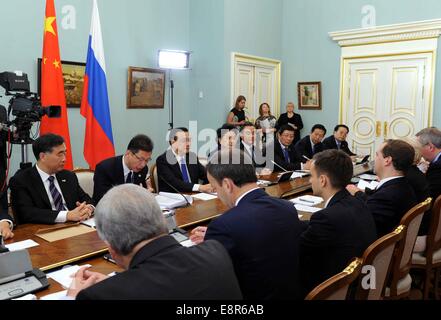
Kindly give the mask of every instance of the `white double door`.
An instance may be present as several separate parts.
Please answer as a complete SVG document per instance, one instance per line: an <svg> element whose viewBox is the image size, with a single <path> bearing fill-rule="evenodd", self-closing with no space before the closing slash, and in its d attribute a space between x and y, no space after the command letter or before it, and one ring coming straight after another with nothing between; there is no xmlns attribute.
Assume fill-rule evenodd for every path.
<svg viewBox="0 0 441 320"><path fill-rule="evenodd" d="M236 63L234 70L235 74L234 79L234 100L237 96L242 95L247 99L245 112L250 121L254 121L259 115L259 108L260 104L265 102L269 104L273 115L277 115L279 111L278 100L278 89L277 66L268 66L245 63Z"/></svg>
<svg viewBox="0 0 441 320"><path fill-rule="evenodd" d="M408 56L404 55L378 58L348 59L344 61L344 77L342 121L352 128L349 135L348 142L354 152L358 154L369 154L373 157L375 152L385 139L398 139L414 135L429 124L432 57L432 54L413 54Z"/></svg>

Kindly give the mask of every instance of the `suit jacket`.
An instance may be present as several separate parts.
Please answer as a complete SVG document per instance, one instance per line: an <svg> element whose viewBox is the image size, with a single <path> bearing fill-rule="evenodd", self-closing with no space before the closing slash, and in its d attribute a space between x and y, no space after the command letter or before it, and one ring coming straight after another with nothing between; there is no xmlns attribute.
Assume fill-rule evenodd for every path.
<svg viewBox="0 0 441 320"><path fill-rule="evenodd" d="M354 195L360 199L366 201L367 206L371 212L375 221L378 239L386 234L391 232L398 226L401 219L407 212L410 209L417 204L417 200L415 194L406 178L401 177L389 181L385 183L378 189L367 195L362 192L358 192Z"/></svg>
<svg viewBox="0 0 441 320"><path fill-rule="evenodd" d="M276 124L276 129L279 130L281 126L288 124L292 124L296 126L297 128L295 131L295 137L293 142L294 146L300 139L300 130L302 130L304 125L303 124L300 114L294 113L294 115L292 118L288 118L287 113L282 113L284 114L281 114Z"/></svg>
<svg viewBox="0 0 441 320"><path fill-rule="evenodd" d="M204 168L197 158L196 154L190 152L186 156L187 167L191 181L190 183L184 182L180 166L175 157L171 149L170 149L157 158L156 162L158 178L158 183L159 191L175 193L177 191L166 184L168 183L181 192L192 192L193 186L199 183L199 180L203 180L205 184L207 180L205 168ZM166 160L171 159L171 164Z"/></svg>
<svg viewBox="0 0 441 320"><path fill-rule="evenodd" d="M238 300L242 297L230 258L222 245L215 241L206 241L196 246L188 248L182 246L173 238L167 235L159 238L146 245L137 252L130 263L129 269L79 292L76 300L188 300L192 299L203 300Z"/></svg>
<svg viewBox="0 0 441 320"><path fill-rule="evenodd" d="M268 150L274 150L274 162L286 170L290 171L293 170L297 170L301 169L301 160L298 156L293 144L288 147L288 152L290 160L289 162L286 161L284 155L282 148L277 138L273 143L268 146L267 151L268 156ZM274 166L274 172L279 172L284 170L275 165Z"/></svg>
<svg viewBox="0 0 441 320"><path fill-rule="evenodd" d="M239 146L240 150L241 150L253 160L253 163L254 167L266 167L265 150L260 149L258 146L254 146L254 156L248 152L248 151L245 147L243 141L241 140L239 144Z"/></svg>
<svg viewBox="0 0 441 320"><path fill-rule="evenodd" d="M300 240L300 250L301 276L304 285L303 290L305 295L316 286L332 276L342 271L354 257L361 257L365 249L376 240L376 229L374 220L369 210L364 202L350 195L346 190L342 190L333 196L326 208L313 214L308 224L308 228L303 233Z"/></svg>
<svg viewBox="0 0 441 320"><path fill-rule="evenodd" d="M238 278L244 299L295 299L298 295L298 243L302 228L295 208L291 202L271 197L259 188L244 196L237 206L229 210L211 222L206 231L205 239L212 239L217 240L223 244L231 256L236 274Z"/></svg>
<svg viewBox="0 0 441 320"><path fill-rule="evenodd" d="M430 164L428 169L426 173L426 177L428 181L429 185L429 193L432 198L434 202L437 197L441 194L441 157L435 162Z"/></svg>
<svg viewBox="0 0 441 320"><path fill-rule="evenodd" d="M304 163L308 161L302 156L304 155L310 159L312 159L314 155L315 154L320 152L324 150L323 148L323 144L321 142L315 145L314 152L313 154L312 149L312 148L310 140L310 135L306 136L296 143L295 148L296 151L299 158Z"/></svg>
<svg viewBox="0 0 441 320"><path fill-rule="evenodd" d="M98 203L105 193L113 187L125 183L124 175L124 171L122 161L123 156L117 156L101 161L96 167L94 175L94 184L93 199L95 203ZM147 188L146 179L148 171L148 166L145 166L144 169L137 173L134 173L134 184L139 185L141 184L143 187Z"/></svg>
<svg viewBox="0 0 441 320"><path fill-rule="evenodd" d="M52 210L51 204L42 180L35 166L34 167L19 171L10 179L11 199L12 204L16 217L17 223L21 224L30 223L53 224L59 212ZM82 189L74 172L63 170L55 175L58 182L68 210L72 210L76 208L76 201L92 204L92 199Z"/></svg>
<svg viewBox="0 0 441 320"><path fill-rule="evenodd" d="M334 149L338 149L338 147L333 134L322 141L323 146L323 150ZM350 156L352 156L357 155L354 153L349 149L347 141L342 141L340 145L340 149Z"/></svg>

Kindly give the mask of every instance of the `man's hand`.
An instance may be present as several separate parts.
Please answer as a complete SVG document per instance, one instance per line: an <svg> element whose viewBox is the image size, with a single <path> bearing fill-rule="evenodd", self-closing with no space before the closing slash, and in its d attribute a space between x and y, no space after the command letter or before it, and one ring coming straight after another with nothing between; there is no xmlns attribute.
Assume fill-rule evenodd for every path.
<svg viewBox="0 0 441 320"><path fill-rule="evenodd" d="M191 231L190 235L190 239L193 243L198 244L204 241L204 238L206 233L207 227L199 226L197 227Z"/></svg>
<svg viewBox="0 0 441 320"><path fill-rule="evenodd" d="M1 221L3 222L0 222L0 233L3 237L4 241L5 240L12 238L14 235L14 234L11 230L9 222L5 221Z"/></svg>
<svg viewBox="0 0 441 320"><path fill-rule="evenodd" d="M86 220L90 218L93 212L93 208L85 202L81 203L77 202L77 206L74 210L68 211L66 219L68 221L82 221Z"/></svg>
<svg viewBox="0 0 441 320"><path fill-rule="evenodd" d="M89 267L81 267L76 273L70 287L67 292L67 296L76 297L80 291L108 278L108 276L96 272L92 272L86 269Z"/></svg>
<svg viewBox="0 0 441 320"><path fill-rule="evenodd" d="M307 162L303 164L303 169L306 170L310 170L311 168L312 160L308 160Z"/></svg>
<svg viewBox="0 0 441 320"><path fill-rule="evenodd" d="M199 192L208 193L213 193L213 191L214 191L212 186L210 185L212 184L206 184L204 185L200 185L199 188Z"/></svg>
<svg viewBox="0 0 441 320"><path fill-rule="evenodd" d="M346 186L346 190L352 195L354 196L356 193L361 191L362 193L362 190L358 188L354 185L352 184L350 184Z"/></svg>

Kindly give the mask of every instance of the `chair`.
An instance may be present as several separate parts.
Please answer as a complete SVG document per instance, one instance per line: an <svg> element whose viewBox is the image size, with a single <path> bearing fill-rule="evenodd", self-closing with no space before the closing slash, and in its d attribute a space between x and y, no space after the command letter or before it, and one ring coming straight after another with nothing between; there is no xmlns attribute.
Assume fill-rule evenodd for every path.
<svg viewBox="0 0 441 320"><path fill-rule="evenodd" d="M400 225L406 226L403 238L397 246L394 255L391 268L391 272L389 276L388 286L385 290L385 298L390 299L394 299L407 298L410 293L412 281L412 278L409 273L412 255L413 250L424 213L430 209L432 199L428 197L425 201L418 204L409 210L403 217L400 222Z"/></svg>
<svg viewBox="0 0 441 320"><path fill-rule="evenodd" d="M202 166L206 167L208 163L208 158L206 157L198 157L199 162L203 165Z"/></svg>
<svg viewBox="0 0 441 320"><path fill-rule="evenodd" d="M348 292L350 286L358 277L361 271L362 260L356 257L343 271L333 276L322 283L315 288L306 296L305 300L346 300Z"/></svg>
<svg viewBox="0 0 441 320"><path fill-rule="evenodd" d="M94 171L89 169L79 168L75 168L73 171L76 175L78 179L80 185L83 190L91 197L93 197L94 182L93 179L94 175Z"/></svg>
<svg viewBox="0 0 441 320"><path fill-rule="evenodd" d="M356 300L379 300L381 299L387 276L390 268L392 258L396 244L403 238L405 226L400 225L392 232L384 236L377 240L366 249L361 260L363 261L362 272L359 279L355 297ZM370 278L370 282L375 281L375 282L373 287L365 288L364 280L368 275L364 276L364 268L366 267L371 268Z"/></svg>
<svg viewBox="0 0 441 320"><path fill-rule="evenodd" d="M441 267L441 217L440 219L441 211L441 195L437 197L432 208L429 229L427 236L426 245L426 249L424 253L413 253L411 268L414 269L419 269L424 271L423 295L423 299L427 299L429 294L431 275L435 270L435 277L434 282L435 286L435 298L439 299L438 291L436 287L439 282Z"/></svg>
<svg viewBox="0 0 441 320"><path fill-rule="evenodd" d="M153 164L149 171L151 172L150 178L152 183L152 188L154 188L155 193L159 193L158 179L157 170L156 164Z"/></svg>

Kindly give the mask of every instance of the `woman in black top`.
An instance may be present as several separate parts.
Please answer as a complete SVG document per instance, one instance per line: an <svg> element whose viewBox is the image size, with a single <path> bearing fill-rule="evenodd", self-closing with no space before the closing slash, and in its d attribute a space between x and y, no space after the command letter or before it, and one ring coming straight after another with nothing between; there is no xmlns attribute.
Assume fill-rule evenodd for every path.
<svg viewBox="0 0 441 320"><path fill-rule="evenodd" d="M242 126L247 120L244 109L245 108L246 98L241 95L237 97L236 101L235 106L229 113L227 119L227 124L230 124L235 126L238 127Z"/></svg>
<svg viewBox="0 0 441 320"><path fill-rule="evenodd" d="M289 102L286 107L286 113L281 114L278 120L276 125L276 129L278 130L284 125L288 124L292 126L295 130L295 135L294 139L293 144L297 143L300 139L300 131L303 127L303 123L300 115L295 113L294 112L294 103L290 102Z"/></svg>

